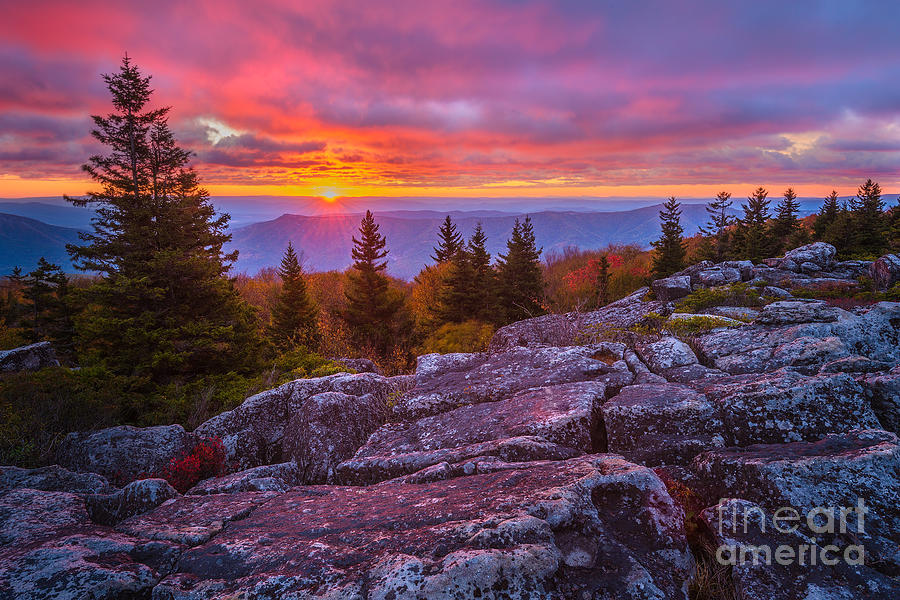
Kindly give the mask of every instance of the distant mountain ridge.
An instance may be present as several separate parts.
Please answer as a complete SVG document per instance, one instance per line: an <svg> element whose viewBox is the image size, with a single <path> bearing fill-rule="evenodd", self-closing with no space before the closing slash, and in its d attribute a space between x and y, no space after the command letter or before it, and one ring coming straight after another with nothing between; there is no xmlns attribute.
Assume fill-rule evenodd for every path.
<svg viewBox="0 0 900 600"><path fill-rule="evenodd" d="M52 263L60 264L66 272L71 272L75 270L65 249L66 243L79 243L79 229L52 225L38 220L11 214L0 213L0 277L9 274L17 265L26 273L34 269L42 256Z"/></svg>

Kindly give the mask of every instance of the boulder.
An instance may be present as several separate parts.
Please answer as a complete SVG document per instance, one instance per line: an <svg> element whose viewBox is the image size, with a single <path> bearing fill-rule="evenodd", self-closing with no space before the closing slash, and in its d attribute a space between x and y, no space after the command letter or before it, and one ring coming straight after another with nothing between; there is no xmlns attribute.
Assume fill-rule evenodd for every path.
<svg viewBox="0 0 900 600"><path fill-rule="evenodd" d="M846 312L823 301L795 299L774 302L763 307L756 318L756 323L770 326L787 325L799 323L832 322L836 321L843 316L850 316Z"/></svg>
<svg viewBox="0 0 900 600"><path fill-rule="evenodd" d="M73 472L56 465L31 469L27 469L10 466L0 466L0 494L15 488L28 488L37 490L89 494L104 494L112 492L115 488L103 477L94 473L81 473Z"/></svg>
<svg viewBox="0 0 900 600"><path fill-rule="evenodd" d="M698 271L692 279L698 285L705 287L712 287L725 285L742 281L741 270L734 268L723 266L716 266L716 267L705 269Z"/></svg>
<svg viewBox="0 0 900 600"><path fill-rule="evenodd" d="M657 300L668 302L684 297L691 293L691 278L688 276L675 276L653 281L651 287Z"/></svg>
<svg viewBox="0 0 900 600"><path fill-rule="evenodd" d="M399 398L394 410L399 419L411 420L448 411L460 406L505 399L525 390L548 386L589 380L601 382L611 388L619 388L632 382L633 376L623 358L624 344L605 343L588 346L517 348L508 351L481 356L458 370L431 369L417 371L415 387Z"/></svg>
<svg viewBox="0 0 900 600"><path fill-rule="evenodd" d="M848 519L845 532L826 532L816 537L824 538L841 547L862 543L869 557L866 562L880 564L889 572L900 573L900 554L897 549L900 538L900 513L896 510L900 502L900 444L896 435L882 430L855 430L845 434L828 435L817 441L786 444L766 444L709 451L696 457L690 467L697 475L696 489L711 504L724 497L738 497L758 504L771 513L781 507L792 507L804 515L820 507L840 507L857 509L862 513Z"/></svg>
<svg viewBox="0 0 900 600"><path fill-rule="evenodd" d="M333 480L335 466L343 460L352 456L376 429L385 421L390 409L386 397L369 394L356 396L335 392L325 392L311 396L302 402L299 408L291 417L284 434L284 453L293 459L297 465L301 483L325 483Z"/></svg>
<svg viewBox="0 0 900 600"><path fill-rule="evenodd" d="M436 464L470 461L480 456L500 457L504 460L530 460L567 458L585 452L606 450L599 410L606 394L606 386L601 382L581 382L544 387L523 392L504 400L469 405L407 423L390 423L375 432L353 458L338 466L339 481L355 484L371 483L416 472Z"/></svg>
<svg viewBox="0 0 900 600"><path fill-rule="evenodd" d="M66 436L57 452L58 461L64 466L75 471L97 473L119 484L123 484L140 478L161 474L171 461L193 445L195 438L179 425L140 428L131 426L120 426L95 431L71 433Z"/></svg>
<svg viewBox="0 0 900 600"><path fill-rule="evenodd" d="M728 498L701 512L700 519L705 525L705 533L714 541L718 558L726 565L730 564L730 575L738 598L764 598L772 600L794 600L800 598L864 598L890 600L900 595L900 583L868 566L849 564L838 547L825 541L811 542L811 538L792 528L794 524L780 520L773 521L773 515L757 504L743 499ZM804 556L801 560L799 555L802 547ZM779 562L779 547L782 554ZM848 556L854 558L852 551Z"/></svg>
<svg viewBox="0 0 900 600"><path fill-rule="evenodd" d="M488 347L488 351L492 353L506 351L517 347L558 346L566 346L574 344L577 336L577 331L573 321L573 315L563 315L549 314L513 323L500 328L494 333Z"/></svg>
<svg viewBox="0 0 900 600"><path fill-rule="evenodd" d="M877 288L883 290L888 289L900 281L900 258L895 254L887 254L872 263L869 267L869 275L874 281Z"/></svg>
<svg viewBox="0 0 900 600"><path fill-rule="evenodd" d="M799 247L785 253L784 258L777 263L779 268L799 272L801 264L809 263L818 268L817 270L829 270L833 267L836 250L834 246L823 242L818 242Z"/></svg>
<svg viewBox="0 0 900 600"><path fill-rule="evenodd" d="M695 354L686 343L675 337L663 337L657 341L638 343L634 346L640 357L654 373L661 374L667 369L695 364L699 362Z"/></svg>
<svg viewBox="0 0 900 600"><path fill-rule="evenodd" d="M650 288L644 287L637 290L628 296L594 311L571 315L577 332L576 342L584 344L599 341L604 341L609 334L615 334L631 327L641 322L651 313L668 316L673 310L667 301L657 300L650 301L646 300Z"/></svg>
<svg viewBox="0 0 900 600"><path fill-rule="evenodd" d="M789 368L767 374L746 376L722 383L715 382L704 391L714 404L724 423L726 445L742 446L761 443L782 443L817 440L830 433L841 433L857 428L877 428L879 424L869 404L865 399L863 389L853 378L845 374L827 374L807 377Z"/></svg>
<svg viewBox="0 0 900 600"><path fill-rule="evenodd" d="M292 461L284 463L257 467L219 477L215 477L203 480L187 491L185 495L200 495L254 491L273 491L280 492L300 484L301 477L296 462Z"/></svg>
<svg viewBox="0 0 900 600"><path fill-rule="evenodd" d="M199 598L264 595L271 597L342 598L368 597L375 598L686 598L686 583L693 565L682 527L683 514L654 472L611 456L579 458L559 463L536 463L508 470L422 484L387 482L368 487L300 487L274 498L240 520L233 521L215 539L186 551L179 560L179 572L163 579L154 592L154 598L194 600ZM214 519L220 511L214 510L205 520Z"/></svg>
<svg viewBox="0 0 900 600"><path fill-rule="evenodd" d="M177 491L164 479L153 478L134 481L117 491L109 494L95 494L85 496L85 502L93 521L99 523L107 525L113 525L129 517L146 512L179 495Z"/></svg>
<svg viewBox="0 0 900 600"><path fill-rule="evenodd" d="M361 373L366 372L381 375L382 373L380 369L372 360L364 358L332 358L331 360L357 373Z"/></svg>
<svg viewBox="0 0 900 600"><path fill-rule="evenodd" d="M37 370L48 367L60 366L50 342L40 342L33 344L0 352L0 372L8 372Z"/></svg>
<svg viewBox="0 0 900 600"><path fill-rule="evenodd" d="M318 394L334 392L351 396L364 396L368 394L378 398L387 398L411 383L408 377L385 377L370 373L347 374L339 373L325 377L294 380L278 387L250 397L237 407L216 416L197 427L194 433L198 436L206 438L218 437L222 440L226 450L228 464L235 464L237 469L242 470L264 465L277 464L292 459L284 447L285 429L307 399Z"/></svg>
<svg viewBox="0 0 900 600"><path fill-rule="evenodd" d="M629 460L649 466L686 464L701 452L724 446L724 434L722 424L713 405L700 393L688 387L676 384L628 385L601 407L609 451L623 456Z"/></svg>
<svg viewBox="0 0 900 600"><path fill-rule="evenodd" d="M883 375L865 377L862 381L868 399L883 429L890 431L896 434L900 434L900 370L895 368L891 373Z"/></svg>

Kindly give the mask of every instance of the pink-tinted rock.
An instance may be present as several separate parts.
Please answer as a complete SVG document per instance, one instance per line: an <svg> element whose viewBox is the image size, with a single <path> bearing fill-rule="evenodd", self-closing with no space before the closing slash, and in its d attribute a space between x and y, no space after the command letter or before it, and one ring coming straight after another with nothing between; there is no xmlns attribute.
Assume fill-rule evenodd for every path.
<svg viewBox="0 0 900 600"><path fill-rule="evenodd" d="M56 465L31 469L27 469L10 466L0 466L0 493L17 488L28 488L46 491L55 491L75 493L89 493L103 494L112 492L114 489L104 477L94 473L79 473L68 470Z"/></svg>

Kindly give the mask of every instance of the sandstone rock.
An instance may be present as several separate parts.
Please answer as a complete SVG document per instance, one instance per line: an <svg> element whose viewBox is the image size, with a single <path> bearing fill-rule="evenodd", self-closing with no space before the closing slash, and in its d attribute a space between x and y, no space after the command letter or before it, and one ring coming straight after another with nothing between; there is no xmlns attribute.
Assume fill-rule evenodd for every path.
<svg viewBox="0 0 900 600"><path fill-rule="evenodd" d="M179 495L177 491L164 479L142 479L130 483L122 489L110 494L99 494L86 496L85 501L93 521L107 525L113 525L129 517L146 512Z"/></svg>
<svg viewBox="0 0 900 600"><path fill-rule="evenodd" d="M714 406L701 394L687 387L674 384L638 385L626 387L602 406L602 413L610 452L620 454L629 460L650 466L666 464L685 464L701 452L724 445L723 428Z"/></svg>
<svg viewBox="0 0 900 600"><path fill-rule="evenodd" d="M668 302L658 300L648 301L644 300L650 289L646 287L637 290L628 296L595 311L579 314L574 321L577 332L577 339L582 343L588 343L596 341L609 331L618 331L627 329L644 320L650 312L666 316L671 313L672 309Z"/></svg>
<svg viewBox="0 0 900 600"><path fill-rule="evenodd" d="M886 362L873 360L869 358L857 355L853 355L834 360L821 366L819 373L870 373L886 371L890 370L892 365Z"/></svg>
<svg viewBox="0 0 900 600"><path fill-rule="evenodd" d="M730 306L718 306L705 309L705 312L714 316L718 316L725 317L741 321L750 321L754 320L761 309L754 307Z"/></svg>
<svg viewBox="0 0 900 600"><path fill-rule="evenodd" d="M900 258L895 254L887 254L872 263L869 268L869 274L879 289L887 289L891 287L900 280Z"/></svg>
<svg viewBox="0 0 900 600"><path fill-rule="evenodd" d="M633 384L643 384L666 383L665 377L656 374L650 371L646 364L644 364L633 350L628 349L623 352L623 357L634 376Z"/></svg>
<svg viewBox="0 0 900 600"><path fill-rule="evenodd" d="M753 271L754 265L752 261L748 260L736 260L732 261L726 261L721 263L722 267L732 268L738 270L741 276L741 281L748 281L753 278Z"/></svg>
<svg viewBox="0 0 900 600"><path fill-rule="evenodd" d="M878 428L878 421L864 397L862 387L846 374L806 376L789 369L783 369L769 374L744 377L730 382L714 384L706 389L707 395L715 405L724 423L726 444L742 446L761 443L781 443L816 440L828 434L845 432L855 428Z"/></svg>
<svg viewBox="0 0 900 600"><path fill-rule="evenodd" d="M675 276L653 281L651 286L657 300L669 302L681 298L691 293L691 278L688 276Z"/></svg>
<svg viewBox="0 0 900 600"><path fill-rule="evenodd" d="M370 394L377 398L388 397L410 384L409 378L401 377L389 378L370 373L347 374L339 373L331 376L309 379L299 379L251 397L234 409L220 414L199 426L194 433L205 438L219 437L224 443L229 464L236 463L241 470L264 465L281 463L291 459L283 446L285 430L291 419L298 412L305 401L312 396L327 392L335 392L352 396L362 396Z"/></svg>
<svg viewBox="0 0 900 600"><path fill-rule="evenodd" d="M698 271L692 281L696 280L696 284L705 287L712 287L725 285L742 281L741 271L736 268L721 266L715 267Z"/></svg>
<svg viewBox="0 0 900 600"><path fill-rule="evenodd" d="M648 469L607 456L531 465L517 469L424 484L388 482L366 488L318 487L296 488L268 502L243 519L232 523L212 541L187 551L179 562L179 573L166 577L155 590L155 598L197 599L241 594L317 598L359 597L388 598L685 598L685 585L692 563L683 532L681 510L673 503L659 478Z"/></svg>
<svg viewBox="0 0 900 600"><path fill-rule="evenodd" d="M850 316L845 311L821 301L798 300L780 301L769 304L763 307L756 319L757 323L767 325L786 325L799 323L830 322L836 321L842 316Z"/></svg>
<svg viewBox="0 0 900 600"><path fill-rule="evenodd" d="M900 434L900 372L896 369L889 374L868 377L862 380L867 396L876 415L883 428L896 434Z"/></svg>
<svg viewBox="0 0 900 600"><path fill-rule="evenodd" d="M803 514L819 507L838 507L857 508L861 499L865 508L861 530L857 518L846 519L849 532L816 536L842 547L850 543L862 543L870 556L869 563L881 563L880 570L896 573L900 571L900 555L897 550L900 539L900 513L896 508L900 502L900 445L896 435L882 430L856 431L845 434L830 435L818 441L763 445L710 451L695 458L691 467L697 473L699 490L710 503L722 497L738 497L757 503L771 513L781 507L793 507Z"/></svg>
<svg viewBox="0 0 900 600"><path fill-rule="evenodd" d="M24 545L48 537L59 530L89 523L90 519L84 501L76 495L63 492L50 492L23 488L9 491L0 497L0 546L13 545Z"/></svg>
<svg viewBox="0 0 900 600"><path fill-rule="evenodd" d="M335 468L339 462L351 456L386 419L390 410L385 398L370 394L355 396L334 392L325 392L308 397L292 416L285 430L284 450L286 455L292 457L298 467L301 483L324 483L332 481Z"/></svg>
<svg viewBox="0 0 900 600"><path fill-rule="evenodd" d="M606 393L606 386L600 382L581 382L546 387L522 392L505 400L468 405L440 414L422 418L410 423L395 423L384 426L373 434L355 456L338 467L341 481L354 484L369 483L412 473L439 463L453 463L472 459L478 456L499 456L506 460L531 460L567 458L585 452L606 450L599 410Z"/></svg>
<svg viewBox="0 0 900 600"><path fill-rule="evenodd" d="M15 488L28 488L37 490L92 494L103 494L112 492L114 489L105 478L94 473L79 473L73 472L56 465L32 469L27 469L10 466L0 466L0 494Z"/></svg>
<svg viewBox="0 0 900 600"><path fill-rule="evenodd" d="M447 411L460 406L504 399L526 390L541 387L589 380L602 382L612 389L631 383L633 376L623 358L624 345L620 344L597 344L589 346L558 348L543 347L533 348L516 348L509 351L488 355L482 360L470 363L466 371L432 371L417 374L415 387L399 399L394 411L401 419L410 420Z"/></svg>
<svg viewBox="0 0 900 600"><path fill-rule="evenodd" d="M219 477L214 477L202 481L186 492L186 495L199 495L256 491L273 491L280 492L300 484L301 479L300 472L295 461L257 467Z"/></svg>
<svg viewBox="0 0 900 600"><path fill-rule="evenodd" d="M699 363L696 355L686 343L675 337L664 337L656 341L636 344L635 349L640 357L654 373L660 374L667 369Z"/></svg>
<svg viewBox="0 0 900 600"><path fill-rule="evenodd" d="M779 521L780 530L775 528L771 513L755 503L740 499L728 498L703 511L700 516L705 523L708 534L714 541L722 559L733 562L731 577L738 596L744 598L764 598L774 600L792 600L800 598L866 598L890 600L900 595L900 583L869 567L848 565L837 546L821 541L810 550L810 538L797 531L791 531L792 524ZM802 546L806 548L804 561L795 555L792 559L778 562L776 553L779 547L789 548L796 554ZM817 558L813 565L810 560L811 551ZM833 564L823 564L823 551L827 549L824 560Z"/></svg>
<svg viewBox="0 0 900 600"><path fill-rule="evenodd" d="M31 370L37 370L48 367L60 366L50 342L39 342L34 344L0 352L0 372L9 372Z"/></svg>
<svg viewBox="0 0 900 600"><path fill-rule="evenodd" d="M206 542L223 531L226 523L246 518L259 506L277 496L275 492L244 492L240 493L182 496L165 502L154 510L127 519L116 526L115 530L142 539L172 542L189 546L195 546Z"/></svg>
<svg viewBox="0 0 900 600"><path fill-rule="evenodd" d="M129 426L119 426L101 430L67 434L57 453L60 464L75 471L97 473L117 483L126 483L139 478L159 474L167 467L171 460L193 444L194 438L179 425L140 428Z"/></svg>
<svg viewBox="0 0 900 600"><path fill-rule="evenodd" d="M578 332L573 323L572 315L562 315L550 314L510 324L498 329L493 336L489 344L488 351L493 353L505 351L518 347L556 346L566 346L574 344Z"/></svg>
<svg viewBox="0 0 900 600"><path fill-rule="evenodd" d="M828 270L833 266L836 253L835 247L829 244L822 242L815 243L799 247L785 253L784 258L778 263L781 268L795 271L799 271L799 266L805 263L810 263L818 268L818 270Z"/></svg>

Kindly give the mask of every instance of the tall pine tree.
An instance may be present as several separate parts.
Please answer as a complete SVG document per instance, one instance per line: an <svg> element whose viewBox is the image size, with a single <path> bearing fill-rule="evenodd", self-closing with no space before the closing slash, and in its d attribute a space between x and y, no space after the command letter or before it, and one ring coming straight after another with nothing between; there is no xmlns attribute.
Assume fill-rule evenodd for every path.
<svg viewBox="0 0 900 600"><path fill-rule="evenodd" d="M796 193L789 187L784 193L783 198L776 207L776 215L772 224L771 233L773 245L772 249L773 253L778 254L790 249L796 240L801 228L798 218L799 204Z"/></svg>
<svg viewBox="0 0 900 600"><path fill-rule="evenodd" d="M659 212L661 224L661 237L652 243L654 250L652 261L652 275L656 278L664 278L683 269L686 252L683 236L684 231L680 223L680 205L673 195L663 206L663 210Z"/></svg>
<svg viewBox="0 0 900 600"><path fill-rule="evenodd" d="M390 289L389 282L385 274L387 250L385 237L379 233L379 228L371 211L367 211L359 227L359 238L353 237L352 257L354 262L348 278L348 285L345 291L347 306L342 315L350 327L355 339L359 344L373 348L380 356L386 356L392 345L393 329L393 320L402 303L402 297Z"/></svg>
<svg viewBox="0 0 900 600"><path fill-rule="evenodd" d="M31 304L27 326L31 326L34 340L48 340L52 342L57 351L64 355L70 355L73 349L74 330L68 300L68 279L59 265L54 264L41 257L36 268L25 277L23 295Z"/></svg>
<svg viewBox="0 0 900 600"><path fill-rule="evenodd" d="M507 253L499 255L497 267L498 274L499 306L498 317L501 313L505 318L505 322L511 322L539 315L544 313L540 303L543 293L543 278L539 262L541 250L536 247L535 235L530 217L526 216L523 222L516 218L511 236L507 243Z"/></svg>
<svg viewBox="0 0 900 600"><path fill-rule="evenodd" d="M458 231L456 226L452 221L448 214L438 231L439 241L439 245L433 249L435 253L431 258L439 263L449 262L454 258L459 250L463 249L463 243L461 234Z"/></svg>
<svg viewBox="0 0 900 600"><path fill-rule="evenodd" d="M757 262L772 255L771 240L767 225L769 217L769 200L767 200L768 192L762 187L758 187L748 199L747 204L742 204L744 215L736 227L735 234L737 240L735 244L735 258L751 260Z"/></svg>
<svg viewBox="0 0 900 600"><path fill-rule="evenodd" d="M105 147L108 153L91 156L82 169L101 187L83 197L66 199L79 206L96 206L92 232L81 234L83 244L67 246L78 268L99 272L102 278L83 292L87 309L76 320L76 331L85 361L100 363L118 373L143 376L161 383L213 372L237 371L257 365L260 343L252 309L242 302L226 274L237 253L223 254L222 246L231 238L225 231L229 215L217 216L196 174L188 164L191 153L178 146L165 121L170 108L149 109L150 81L126 56L118 72L103 77L112 96L114 112L106 116L94 116L93 137Z"/></svg>
<svg viewBox="0 0 900 600"><path fill-rule="evenodd" d="M309 295L306 282L298 256L290 241L283 255L278 273L282 281L282 287L272 311L271 336L277 346L285 349L301 345L314 350L319 342L317 323L319 309Z"/></svg>
<svg viewBox="0 0 900 600"><path fill-rule="evenodd" d="M816 241L824 241L832 244L831 239L830 231L837 219L840 209L837 191L833 190L830 195L826 197L813 225L813 236Z"/></svg>
<svg viewBox="0 0 900 600"><path fill-rule="evenodd" d="M705 207L710 219L705 226L699 228L703 235L711 238L712 245L702 258L719 262L724 261L729 251L729 241L728 228L734 220L728 212L733 203L730 199L731 193L724 191L717 194L716 198Z"/></svg>
<svg viewBox="0 0 900 600"><path fill-rule="evenodd" d="M852 250L856 256L876 257L882 253L886 246L886 225L883 213L884 208L879 184L869 179L858 188L857 196L850 201L853 227Z"/></svg>
<svg viewBox="0 0 900 600"><path fill-rule="evenodd" d="M472 268L472 291L473 297L472 304L475 308L474 317L479 320L489 322L495 319L497 296L497 281L496 274L491 265L491 256L486 249L487 239L481 223L477 223L469 240L467 249Z"/></svg>

